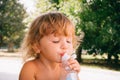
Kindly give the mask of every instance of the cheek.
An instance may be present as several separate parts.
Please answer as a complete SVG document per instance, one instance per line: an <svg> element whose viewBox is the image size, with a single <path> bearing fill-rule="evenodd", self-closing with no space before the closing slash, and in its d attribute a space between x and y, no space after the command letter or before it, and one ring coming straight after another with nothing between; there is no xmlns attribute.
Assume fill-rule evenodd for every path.
<svg viewBox="0 0 120 80"><path fill-rule="evenodd" d="M41 51L42 52L47 53L50 52L48 53L56 51L58 48L58 46L56 45L54 45L50 43L51 44L43 45L42 44Z"/></svg>
<svg viewBox="0 0 120 80"><path fill-rule="evenodd" d="M46 46L48 47L43 47L41 50L41 55L43 55L47 58L51 60L56 58L57 60L58 56L58 50L59 52L58 48L50 45Z"/></svg>
<svg viewBox="0 0 120 80"><path fill-rule="evenodd" d="M68 48L73 50L73 46L74 45L70 44L69 43Z"/></svg>
<svg viewBox="0 0 120 80"><path fill-rule="evenodd" d="M70 44L69 49L70 54L72 54L74 50L72 44L71 46Z"/></svg>

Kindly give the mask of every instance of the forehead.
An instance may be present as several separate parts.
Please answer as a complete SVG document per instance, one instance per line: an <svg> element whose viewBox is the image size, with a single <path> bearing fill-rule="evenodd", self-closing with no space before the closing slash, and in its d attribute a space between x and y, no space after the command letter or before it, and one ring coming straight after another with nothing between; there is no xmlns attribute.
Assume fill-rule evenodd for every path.
<svg viewBox="0 0 120 80"><path fill-rule="evenodd" d="M59 35L52 34L48 34L50 35L43 36L40 41L41 43L41 41L44 42L51 40L58 40L67 39L72 40L73 39L72 36Z"/></svg>
<svg viewBox="0 0 120 80"><path fill-rule="evenodd" d="M63 34L56 34L52 33L54 34L50 34L47 36L52 38L55 37L66 37L70 38L71 37L72 39L72 34L67 36Z"/></svg>
<svg viewBox="0 0 120 80"><path fill-rule="evenodd" d="M60 33L53 33L52 35L55 37L65 36L66 37L72 37L72 33L66 33L66 34L62 32Z"/></svg>
<svg viewBox="0 0 120 80"><path fill-rule="evenodd" d="M54 26L52 30L53 30L52 33L53 34L55 35L53 36L62 36L60 35L65 36L70 36L74 35L74 27L72 25L68 24L67 24L63 26Z"/></svg>

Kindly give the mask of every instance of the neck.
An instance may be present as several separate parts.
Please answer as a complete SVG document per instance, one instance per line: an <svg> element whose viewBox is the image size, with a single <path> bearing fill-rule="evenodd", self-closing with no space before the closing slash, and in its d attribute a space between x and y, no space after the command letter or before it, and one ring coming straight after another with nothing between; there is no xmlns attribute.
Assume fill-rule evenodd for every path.
<svg viewBox="0 0 120 80"><path fill-rule="evenodd" d="M50 60L42 59L41 57L37 59L38 63L46 69L49 70L55 70L61 65L59 63L48 61Z"/></svg>

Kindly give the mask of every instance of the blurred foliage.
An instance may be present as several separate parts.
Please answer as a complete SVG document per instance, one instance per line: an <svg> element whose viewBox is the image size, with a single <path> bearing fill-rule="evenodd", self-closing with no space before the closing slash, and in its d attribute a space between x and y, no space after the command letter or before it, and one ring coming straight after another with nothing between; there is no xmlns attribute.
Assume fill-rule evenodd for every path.
<svg viewBox="0 0 120 80"><path fill-rule="evenodd" d="M117 64L118 60L118 55L120 52L120 15L120 1L118 0L37 0L37 6L36 4L37 9L35 14L34 16L41 14L45 12L54 11L59 11L63 13L67 16L75 23L76 27L76 35L78 35L80 37L81 34L83 39L83 35L84 36L84 40L83 41L78 48L77 51L78 60L81 61L80 59L81 59L82 50L87 50L89 54L98 54L102 55L104 54L108 54L108 58L107 56L108 62L110 62L112 56L116 57L115 58L115 61ZM84 31L84 34L83 33ZM85 37L84 35L85 34Z"/></svg>
<svg viewBox="0 0 120 80"><path fill-rule="evenodd" d="M1 40L0 41L0 45L4 46L7 45L8 45L8 49L11 51L13 51L13 49L14 45L19 46L19 45L24 33L25 26L23 22L23 20L25 17L25 11L23 7L23 5L22 5L17 1L19 0L0 0L0 36Z"/></svg>
<svg viewBox="0 0 120 80"><path fill-rule="evenodd" d="M115 58L115 62L118 63L118 54L120 54L120 21L120 1L118 0L87 0L82 0L82 11L79 15L81 20L81 23L78 23L79 27L85 32L84 43L83 41L82 48L83 48L89 52L91 54L95 53L96 54L104 54L104 53L108 54L108 62L111 62L111 57L114 56Z"/></svg>

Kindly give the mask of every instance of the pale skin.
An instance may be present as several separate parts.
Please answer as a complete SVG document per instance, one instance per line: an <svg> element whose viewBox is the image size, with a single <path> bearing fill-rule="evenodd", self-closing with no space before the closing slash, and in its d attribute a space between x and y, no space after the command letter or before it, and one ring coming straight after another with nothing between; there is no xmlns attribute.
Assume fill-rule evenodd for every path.
<svg viewBox="0 0 120 80"><path fill-rule="evenodd" d="M61 65L61 54L70 53L73 51L72 36L63 36L65 35L54 36L54 34L49 34L51 35L45 36L40 40L39 46L38 44L33 46L34 50L39 51L40 57L39 59L35 59L27 62L23 65L19 78L19 80L60 80L61 73L63 70L62 66ZM80 67L79 63L75 60L73 59L69 59L68 63L71 69L76 70L74 71L78 72L80 71Z"/></svg>

